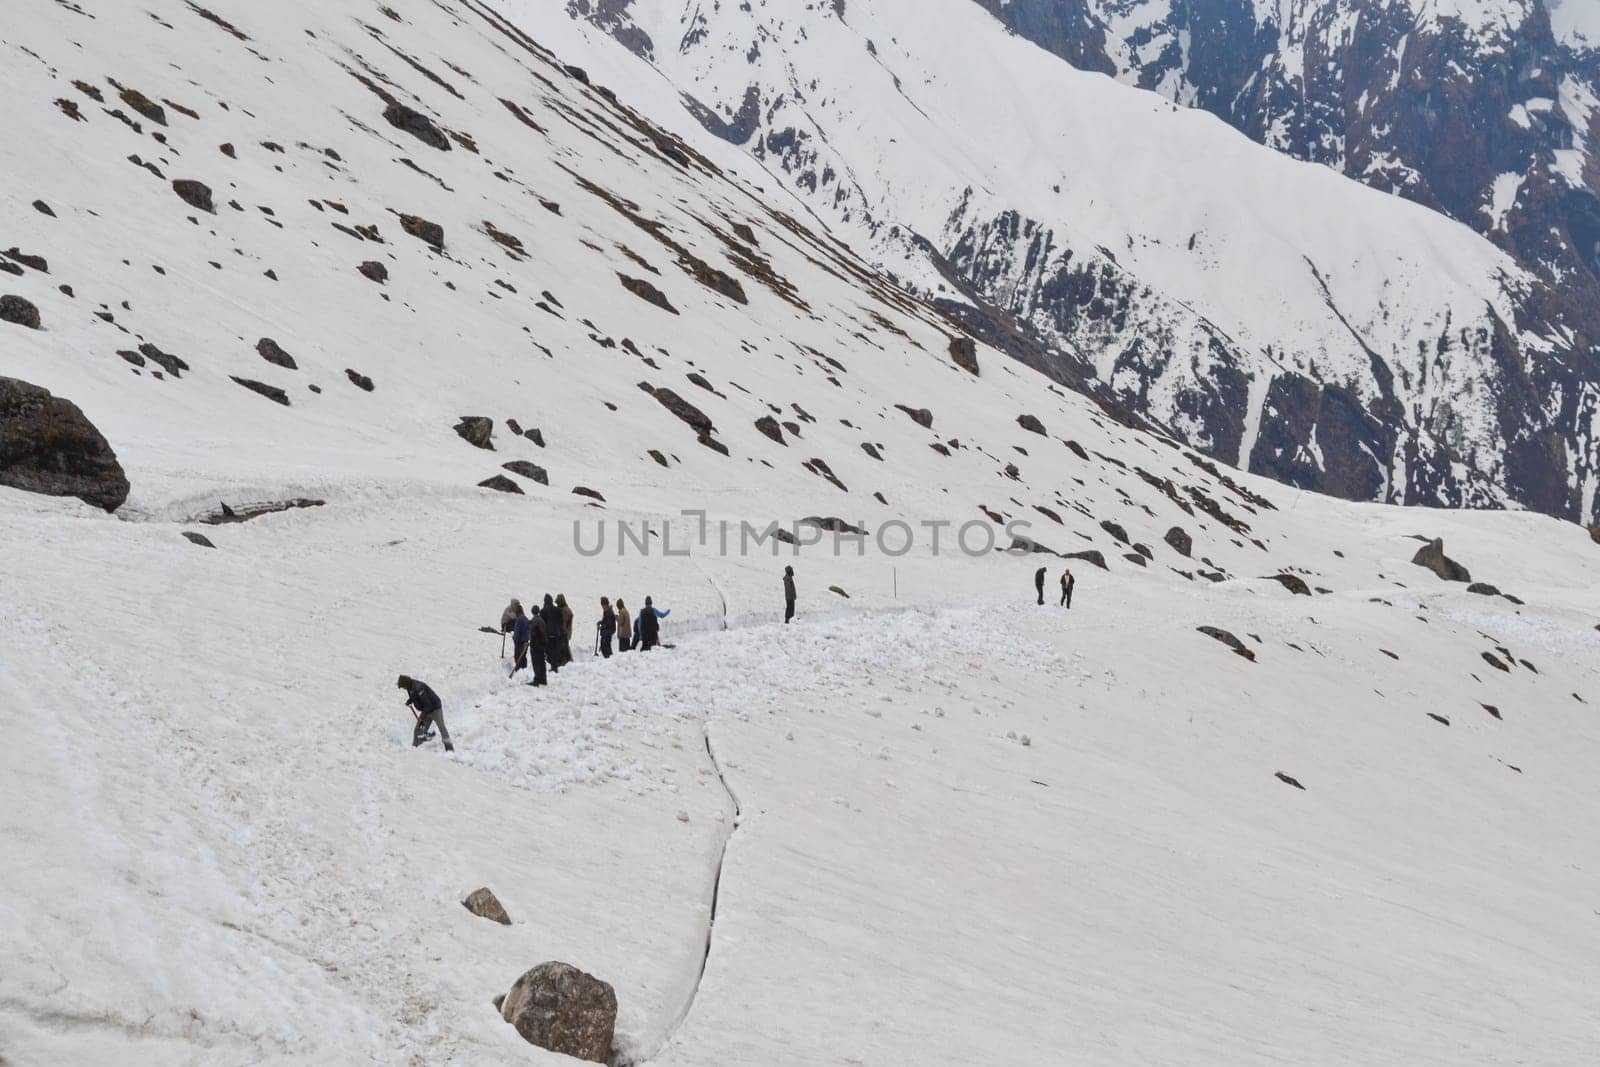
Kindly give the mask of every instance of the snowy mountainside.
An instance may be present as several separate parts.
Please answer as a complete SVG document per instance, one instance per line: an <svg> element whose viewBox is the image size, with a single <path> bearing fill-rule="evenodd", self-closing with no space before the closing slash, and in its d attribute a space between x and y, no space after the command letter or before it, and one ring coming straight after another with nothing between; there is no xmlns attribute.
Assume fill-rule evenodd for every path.
<svg viewBox="0 0 1600 1067"><path fill-rule="evenodd" d="M615 1064L1038 1063L1271 1063L1293 1056L1401 1063L1579 1062L1593 1042L1595 865L1600 560L1584 530L1549 517L1357 506L1226 469L979 343L819 229L740 153L680 120L667 129L646 118L677 93L657 72L565 17L511 24L475 0L26 2L0 28L0 76L14 121L3 154L7 259L0 292L36 306L42 329L0 320L0 372L73 401L114 448L132 491L117 511L0 487L0 703L13 730L0 752L0 1057L10 1064L564 1063L524 1042L491 1004L529 966L564 959L616 987ZM507 678L492 627L508 597L564 591L577 610L577 660L538 691ZM602 660L585 651L601 594L663 605L670 649ZM438 689L456 749L413 748L398 673ZM724 550L683 508L721 522L789 525L805 545ZM1427 536L1472 571L1473 590L1410 563ZM502 928L459 906L481 884L497 892L513 921ZM615 521L651 522L653 551L619 553ZM779 623L783 564L797 568L801 618ZM820 535L809 517L870 531L862 543ZM1039 552L1001 553L1019 520ZM1073 610L1055 606L1064 568L1077 576Z"/></svg>
<svg viewBox="0 0 1600 1067"><path fill-rule="evenodd" d="M1289 482L1357 499L1476 506L1516 503L1587 522L1594 509L1595 309L1553 288L1459 225L1250 146L1205 118L1070 68L1010 37L974 3L868 0L840 5L684 5L657 0L602 4L571 0L566 8L610 32L669 76L710 130L743 147L806 198L830 227L901 281L1058 380L1108 388L1117 401L1219 459ZM999 13L1057 43L1078 63L1087 45L1071 6L1016 4ZM503 0L504 9L528 23L549 21L553 5L542 0Z"/></svg>

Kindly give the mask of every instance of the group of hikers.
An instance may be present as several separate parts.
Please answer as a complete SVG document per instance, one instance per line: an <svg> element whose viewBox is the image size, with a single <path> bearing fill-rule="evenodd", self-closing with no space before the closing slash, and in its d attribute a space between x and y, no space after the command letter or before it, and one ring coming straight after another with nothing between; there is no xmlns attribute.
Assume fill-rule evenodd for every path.
<svg viewBox="0 0 1600 1067"><path fill-rule="evenodd" d="M1060 586L1061 592L1060 605L1070 610L1075 579L1070 569L1064 569L1060 579ZM1035 576L1035 584L1038 596L1038 602L1041 606L1045 604L1044 591L1047 572L1047 567L1038 567Z"/></svg>
<svg viewBox="0 0 1600 1067"><path fill-rule="evenodd" d="M526 685L547 686L546 665L550 673L558 673L562 666L572 661L571 643L574 613L563 594L544 594L542 606L531 613L526 613L519 599L512 599L501 616L500 633L512 637L513 663L509 673L511 677L531 664L534 676ZM632 617L620 596L614 606L609 598L602 596L599 602L602 615L596 623L596 654L609 659L613 652L612 643L615 638L619 651L648 651L660 644L660 620L669 616L670 610L657 609L648 595L637 617Z"/></svg>

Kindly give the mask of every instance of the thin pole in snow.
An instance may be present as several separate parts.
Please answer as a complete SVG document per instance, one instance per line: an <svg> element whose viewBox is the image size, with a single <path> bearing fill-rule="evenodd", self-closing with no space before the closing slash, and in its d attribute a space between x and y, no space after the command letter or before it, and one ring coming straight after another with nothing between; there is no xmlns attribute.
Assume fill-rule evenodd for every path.
<svg viewBox="0 0 1600 1067"><path fill-rule="evenodd" d="M894 591L893 594L895 599L898 599L897 567L892 568L893 578L893 587Z"/></svg>

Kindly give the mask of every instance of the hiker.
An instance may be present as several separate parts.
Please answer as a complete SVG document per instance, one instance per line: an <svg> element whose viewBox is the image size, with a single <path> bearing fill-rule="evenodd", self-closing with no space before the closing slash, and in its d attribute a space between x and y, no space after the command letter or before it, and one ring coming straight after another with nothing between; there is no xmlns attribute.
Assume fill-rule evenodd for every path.
<svg viewBox="0 0 1600 1067"><path fill-rule="evenodd" d="M618 621L607 597L602 596L600 602L602 610L602 616L597 624L598 632L597 650L606 660L612 656L612 641L617 629Z"/></svg>
<svg viewBox="0 0 1600 1067"><path fill-rule="evenodd" d="M786 608L784 620L786 624L790 623L794 616L797 596L793 570L793 566L786 566L783 581Z"/></svg>
<svg viewBox="0 0 1600 1067"><path fill-rule="evenodd" d="M504 640L505 636L511 632L514 626L516 616L522 613L523 609L518 599L512 598L502 613L500 624L500 631L502 638L501 658L505 655Z"/></svg>
<svg viewBox="0 0 1600 1067"><path fill-rule="evenodd" d="M670 614L670 609L663 611L655 608L651 597L647 596L636 624L640 640L640 649L647 651L659 645L660 629L659 620Z"/></svg>
<svg viewBox="0 0 1600 1067"><path fill-rule="evenodd" d="M573 626L574 612L568 605L564 594L556 594L555 603L561 614L562 622L561 653L563 664L570 663L573 657L571 651L570 642L573 632Z"/></svg>
<svg viewBox="0 0 1600 1067"><path fill-rule="evenodd" d="M1042 566L1037 569L1035 576L1035 582L1038 599L1038 605L1043 606L1045 602L1044 599L1044 588L1047 568Z"/></svg>
<svg viewBox="0 0 1600 1067"><path fill-rule="evenodd" d="M1060 579L1061 591L1061 605L1070 610L1073 589L1075 584L1075 579L1070 569L1065 569Z"/></svg>
<svg viewBox="0 0 1600 1067"><path fill-rule="evenodd" d="M513 601L515 611L512 628L514 652L514 663L507 677L514 677L515 673L527 666L527 658L531 636L531 625L519 602Z"/></svg>
<svg viewBox="0 0 1600 1067"><path fill-rule="evenodd" d="M525 684L532 686L547 686L546 661L548 642L546 625L541 615L536 613L529 619L529 647L534 678Z"/></svg>
<svg viewBox="0 0 1600 1067"><path fill-rule="evenodd" d="M632 647L633 631L633 623L630 614L626 608L623 599L619 597L616 602L615 609L615 622L619 651L629 651Z"/></svg>
<svg viewBox="0 0 1600 1067"><path fill-rule="evenodd" d="M551 595L547 593L543 598L543 605L539 613L546 629L546 658L552 673L558 673L563 661L561 657L562 640L564 635L563 618L561 611L555 604Z"/></svg>
<svg viewBox="0 0 1600 1067"><path fill-rule="evenodd" d="M413 709L416 716L416 724L413 736L413 747L419 747L430 735L430 727L436 725L440 739L446 752L453 752L453 746L444 722L441 701L435 692L424 682L400 675L396 686L408 691L406 706Z"/></svg>

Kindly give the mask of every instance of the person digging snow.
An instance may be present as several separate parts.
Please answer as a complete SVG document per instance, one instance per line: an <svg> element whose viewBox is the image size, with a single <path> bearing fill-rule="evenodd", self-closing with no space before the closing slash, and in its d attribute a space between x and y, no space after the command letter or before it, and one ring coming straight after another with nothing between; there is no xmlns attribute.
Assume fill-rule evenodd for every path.
<svg viewBox="0 0 1600 1067"><path fill-rule="evenodd" d="M1035 582L1038 598L1037 602L1039 606L1044 606L1044 591L1045 579L1047 571L1046 567L1041 566L1037 570L1035 576Z"/></svg>
<svg viewBox="0 0 1600 1067"><path fill-rule="evenodd" d="M785 607L785 623L790 623L794 616L797 597L793 567L786 565L783 581L786 609Z"/></svg>
<svg viewBox="0 0 1600 1067"><path fill-rule="evenodd" d="M419 747L430 735L430 727L437 726L439 737L446 752L454 751L444 720L440 698L425 682L401 674L398 679L397 687L407 690L408 696L406 706L414 711L416 722L413 738L413 747Z"/></svg>

